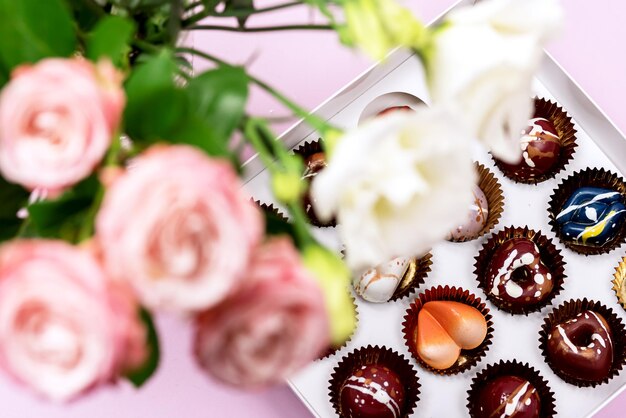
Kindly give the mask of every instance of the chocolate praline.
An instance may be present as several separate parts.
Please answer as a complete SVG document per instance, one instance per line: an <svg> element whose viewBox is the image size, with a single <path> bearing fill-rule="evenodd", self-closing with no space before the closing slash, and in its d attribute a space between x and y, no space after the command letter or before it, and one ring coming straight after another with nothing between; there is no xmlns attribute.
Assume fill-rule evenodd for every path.
<svg viewBox="0 0 626 418"><path fill-rule="evenodd" d="M523 133L520 139L520 146L522 153L522 158L518 164L511 164L500 161L500 165L504 172L512 176L530 180L548 173L558 161L560 156L561 146L559 135L551 121L544 118L534 118L529 121L529 125Z"/></svg>
<svg viewBox="0 0 626 418"><path fill-rule="evenodd" d="M554 286L553 275L541 259L540 250L532 240L525 238L513 238L502 243L494 252L490 259L485 276L487 294L492 298L496 299L510 308L517 309L540 303L549 296Z"/></svg>
<svg viewBox="0 0 626 418"><path fill-rule="evenodd" d="M615 190L595 187L581 187L574 191L563 205L559 213L555 215L555 220L560 230L562 238L578 245L601 247L609 243L619 235L623 224L626 219L626 208L624 196Z"/></svg>
<svg viewBox="0 0 626 418"><path fill-rule="evenodd" d="M578 314L573 318L555 325L548 335L547 348L547 354L552 367L558 372L574 380L591 381L601 381L609 375L613 361L613 341L610 328L605 318L597 312L586 310Z"/></svg>
<svg viewBox="0 0 626 418"><path fill-rule="evenodd" d="M306 167L304 172L302 178L310 183L316 175L324 169L327 165L325 154L322 152L317 152L310 155L305 158L305 165ZM303 207L307 216L315 226L332 226L336 223L335 218L328 222L322 222L316 215L313 205L313 200L310 194L310 188L305 194L303 198Z"/></svg>
<svg viewBox="0 0 626 418"><path fill-rule="evenodd" d="M398 111L403 112L409 111L413 111L414 110L410 107L405 105L401 106L395 106L389 107L379 112L378 112L376 116L381 116L386 115L390 113L394 113Z"/></svg>
<svg viewBox="0 0 626 418"><path fill-rule="evenodd" d="M489 209L488 200L481 188L477 185L473 185L472 191L474 200L470 205L468 209L468 214L465 222L454 229L450 235L450 239L456 240L469 239L476 237L483 229L487 223Z"/></svg>
<svg viewBox="0 0 626 418"><path fill-rule="evenodd" d="M404 386L397 373L383 365L373 364L359 366L344 382L340 390L340 400L342 415L347 418L400 418L404 412L406 395Z"/></svg>
<svg viewBox="0 0 626 418"><path fill-rule="evenodd" d="M482 386L475 400L474 418L492 418L496 417L515 418L539 418L541 409L541 400L535 387L528 381L522 378L515 376L501 376L487 382Z"/></svg>

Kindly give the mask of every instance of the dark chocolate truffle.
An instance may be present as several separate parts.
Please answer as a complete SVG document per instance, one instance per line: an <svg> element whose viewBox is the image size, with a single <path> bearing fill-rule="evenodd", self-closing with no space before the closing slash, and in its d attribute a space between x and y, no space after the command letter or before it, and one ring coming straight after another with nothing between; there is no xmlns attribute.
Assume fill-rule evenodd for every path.
<svg viewBox="0 0 626 418"><path fill-rule="evenodd" d="M607 377L611 370L613 359L613 343L610 328L604 317L598 313L587 310L580 313L575 317L554 326L548 335L547 352L551 366L556 371L576 380L593 381L600 381Z"/></svg>
<svg viewBox="0 0 626 418"><path fill-rule="evenodd" d="M548 173L557 162L559 158L561 147L559 136L552 122L544 118L534 118L529 121L529 127L524 131L520 141L520 145L522 152L522 160L517 164L510 164L500 161L500 166L506 174L510 174L514 177L518 177L524 179L532 179Z"/></svg>
<svg viewBox="0 0 626 418"><path fill-rule="evenodd" d="M554 286L553 277L548 267L543 263L539 249L532 240L525 238L514 238L506 241L497 248L490 259L486 274L486 291L489 297L496 299L510 308L517 309L540 303L548 297Z"/></svg>
<svg viewBox="0 0 626 418"><path fill-rule="evenodd" d="M327 166L325 155L323 152L317 152L306 157L305 162L306 167L302 178L309 182L323 169ZM333 219L329 222L323 222L319 220L315 212L310 194L310 190L309 189L303 198L303 205L306 214L313 224L317 226L332 226L337 222Z"/></svg>
<svg viewBox="0 0 626 418"><path fill-rule="evenodd" d="M397 374L385 366L374 364L361 366L352 373L343 384L340 391L340 400L343 417L358 418L399 418L404 414L405 394L405 389Z"/></svg>
<svg viewBox="0 0 626 418"><path fill-rule="evenodd" d="M623 224L626 219L626 208L623 195L615 190L593 187L582 187L574 191L564 204L555 219L561 233L561 238L579 245L601 247L612 241L615 237L619 235Z"/></svg>
<svg viewBox="0 0 626 418"><path fill-rule="evenodd" d="M476 414L475 418L539 418L541 409L541 401L538 393L535 387L528 381L522 378L515 376L501 376L485 383L478 394L475 402L476 404L475 410Z"/></svg>

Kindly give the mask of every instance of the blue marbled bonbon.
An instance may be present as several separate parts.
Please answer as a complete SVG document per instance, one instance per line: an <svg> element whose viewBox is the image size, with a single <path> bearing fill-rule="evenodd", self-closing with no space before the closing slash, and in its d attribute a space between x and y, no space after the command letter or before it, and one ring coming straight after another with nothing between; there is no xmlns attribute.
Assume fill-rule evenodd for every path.
<svg viewBox="0 0 626 418"><path fill-rule="evenodd" d="M624 203L624 195L614 190L592 187L581 187L570 196L563 206L560 213L555 218L560 228L562 236L566 239L577 244L591 246L603 246L620 233L621 227L626 218L626 207Z"/></svg>

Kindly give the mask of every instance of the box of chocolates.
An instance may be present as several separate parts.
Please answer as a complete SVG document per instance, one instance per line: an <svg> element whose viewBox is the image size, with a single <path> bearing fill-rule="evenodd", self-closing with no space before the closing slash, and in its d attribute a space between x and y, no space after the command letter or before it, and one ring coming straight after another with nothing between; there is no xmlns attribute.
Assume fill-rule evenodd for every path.
<svg viewBox="0 0 626 418"><path fill-rule="evenodd" d="M352 338L343 346L333 348L288 383L316 417L539 417L581 418L590 416L626 386L626 372L622 371L626 358L626 190L626 139L547 53L534 84L535 112L519 139L524 158L514 165L496 159L482 149L472 150L478 179L466 221L450 232L448 240L413 258L396 258L353 277L353 294L358 314L358 326ZM429 103L421 65L417 58L398 51L383 64L377 65L317 109L315 113L344 128L354 127L365 119L396 112L407 112ZM317 134L301 123L285 134L282 139L307 161L303 177L311 177L324 168L324 155ZM253 159L245 165L248 188L259 202L269 205L273 203L267 174ZM335 223L319 223L310 204L304 208L314 225L317 238L341 253L342 247Z"/></svg>

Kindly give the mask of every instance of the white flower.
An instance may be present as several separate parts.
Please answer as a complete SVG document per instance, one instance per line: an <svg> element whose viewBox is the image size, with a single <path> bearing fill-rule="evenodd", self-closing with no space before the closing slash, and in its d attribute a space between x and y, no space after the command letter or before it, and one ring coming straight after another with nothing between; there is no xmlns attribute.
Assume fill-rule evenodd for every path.
<svg viewBox="0 0 626 418"><path fill-rule="evenodd" d="M430 86L433 101L455 107L476 136L499 158L510 163L518 162L521 157L518 140L521 130L525 128L532 111L531 82L540 62L544 42L560 25L562 13L557 0L486 0L475 6L458 9L450 14L441 29L435 33L433 51L428 60Z"/></svg>
<svg viewBox="0 0 626 418"><path fill-rule="evenodd" d="M466 217L467 208L471 201L475 175L470 153L470 140L451 115L443 111L424 107L415 112L397 112L368 121L346 135L337 145L329 160L329 164L312 182L312 192L316 213L325 220L336 214L339 224L339 232L346 248L347 263L355 271L380 264L398 256L412 257L427 252L433 244L444 238L455 225Z"/></svg>

